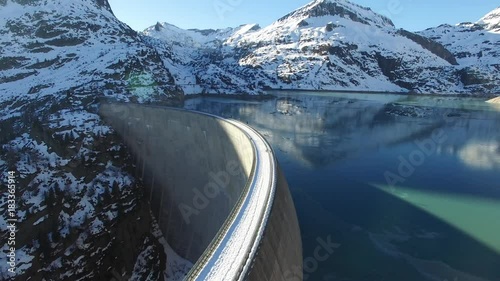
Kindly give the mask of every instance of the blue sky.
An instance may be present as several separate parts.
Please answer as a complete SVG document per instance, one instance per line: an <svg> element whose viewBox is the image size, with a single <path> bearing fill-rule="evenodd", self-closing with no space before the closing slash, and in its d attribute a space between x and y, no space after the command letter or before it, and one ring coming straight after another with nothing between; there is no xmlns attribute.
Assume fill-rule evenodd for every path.
<svg viewBox="0 0 500 281"><path fill-rule="evenodd" d="M198 28L202 29L232 27L247 23L257 23L262 26L266 26L287 13L310 2L309 0L166 0L108 0L118 18L136 30L142 30L153 25L158 21L171 23L182 28ZM454 24L467 21L476 21L487 13L500 5L497 1L490 0L373 0L352 0L352 2L368 7L391 18L398 28L404 28L411 31L417 31L444 23Z"/></svg>

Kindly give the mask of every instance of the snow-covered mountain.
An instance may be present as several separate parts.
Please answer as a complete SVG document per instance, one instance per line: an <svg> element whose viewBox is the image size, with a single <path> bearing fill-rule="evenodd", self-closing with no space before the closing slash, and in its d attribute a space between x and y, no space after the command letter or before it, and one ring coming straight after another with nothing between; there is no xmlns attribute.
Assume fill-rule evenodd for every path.
<svg viewBox="0 0 500 281"><path fill-rule="evenodd" d="M492 11L479 20L477 23L483 25L485 29L491 32L498 33L500 33L500 7L498 7Z"/></svg>
<svg viewBox="0 0 500 281"><path fill-rule="evenodd" d="M455 25L454 26L446 24L419 32L420 35L425 36L442 44L453 53L460 65L459 73L462 81L467 88L495 92L500 93L500 6L486 15L475 23L468 22Z"/></svg>
<svg viewBox="0 0 500 281"><path fill-rule="evenodd" d="M143 33L159 40L151 45L158 49L167 48L175 57L181 53L180 64L173 60L166 62L173 73L188 73L176 77L180 84L199 84L201 88L191 89L184 87L187 93L201 91L211 92L206 85L214 85L226 92L229 87L243 92L242 86L251 89L282 88L384 91L410 91L430 93L500 93L500 88L473 84L463 76L466 66L458 62L454 54L442 44L423 35L396 28L389 19L366 8L344 0L316 0L294 11L263 28L253 25L245 25L235 29L214 30L183 30L165 23L150 27ZM494 20L485 17L485 21L495 29ZM498 62L500 58L496 56L493 60Z"/></svg>
<svg viewBox="0 0 500 281"><path fill-rule="evenodd" d="M171 74L164 68L158 55L155 50L147 47L137 33L115 18L106 0L29 1L9 0L0 2L0 31L1 35L0 40L0 90L3 94L1 101L17 96L42 96L74 88L91 88L104 93L104 89L112 90L113 94L128 93L135 95L137 99L144 99L143 94L138 88L145 85L154 85L150 88L154 95L172 97L175 91Z"/></svg>
<svg viewBox="0 0 500 281"><path fill-rule="evenodd" d="M113 96L121 100L140 101L170 101L182 98L182 91L174 85L173 77L164 66L159 54L143 42L142 37L115 18L106 0L0 0L0 178L3 183L9 170L15 172L16 184L16 216L17 222L15 275L9 272L10 267L6 260L9 247L7 243L0 244L0 280L106 280L128 276L150 277L161 281L166 264L165 250L154 231L154 222L147 203L142 200L142 184L133 177L134 163L121 141L96 113L99 96ZM0 201L0 240L5 242L8 237L6 216L9 205L7 194L3 192ZM149 262L144 264L145 256Z"/></svg>

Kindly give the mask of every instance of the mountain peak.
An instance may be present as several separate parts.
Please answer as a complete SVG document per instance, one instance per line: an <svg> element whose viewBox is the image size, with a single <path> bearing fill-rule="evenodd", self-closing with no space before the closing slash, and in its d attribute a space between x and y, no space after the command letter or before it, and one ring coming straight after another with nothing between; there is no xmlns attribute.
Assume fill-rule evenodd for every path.
<svg viewBox="0 0 500 281"><path fill-rule="evenodd" d="M390 19L374 12L369 8L358 5L345 0L316 0L294 11L279 19L278 21L284 21L290 18L299 18L304 19L309 18L329 16L338 16L349 19L353 21L368 25L373 24L380 27L385 26L389 26L394 27L394 25Z"/></svg>
<svg viewBox="0 0 500 281"><path fill-rule="evenodd" d="M481 24L485 25L486 29L497 32L500 32L500 7L497 7L497 8L493 10L487 14L476 23Z"/></svg>
<svg viewBox="0 0 500 281"><path fill-rule="evenodd" d="M30 1L22 0L0 0L0 7L5 6L12 4L24 6L41 6L55 5L59 6L69 4L69 2L73 2L76 4L90 4L106 10L112 14L114 14L108 1L109 0L71 0L73 1L55 0L46 1L38 0L28 0Z"/></svg>

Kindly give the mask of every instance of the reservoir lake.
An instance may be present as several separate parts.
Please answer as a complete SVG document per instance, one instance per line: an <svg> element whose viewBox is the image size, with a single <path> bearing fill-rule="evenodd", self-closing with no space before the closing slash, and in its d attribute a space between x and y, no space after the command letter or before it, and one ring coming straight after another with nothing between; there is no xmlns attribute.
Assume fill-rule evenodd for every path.
<svg viewBox="0 0 500 281"><path fill-rule="evenodd" d="M276 97L263 101L254 101L209 97L188 98L184 108L210 113L244 122L258 130L272 146L288 181L298 215L302 238L304 261L304 280L335 281L500 281L500 105L486 103L484 98L322 92L277 91L269 93Z"/></svg>

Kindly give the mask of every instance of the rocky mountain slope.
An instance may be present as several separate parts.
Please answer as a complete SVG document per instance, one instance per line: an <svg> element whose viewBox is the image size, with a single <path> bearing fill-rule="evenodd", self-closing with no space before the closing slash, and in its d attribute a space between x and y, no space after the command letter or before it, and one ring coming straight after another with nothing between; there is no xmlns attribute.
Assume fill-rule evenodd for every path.
<svg viewBox="0 0 500 281"><path fill-rule="evenodd" d="M225 94L229 93L238 94L244 93L249 94L257 94L262 92L262 85L251 79L254 75L253 70L243 65L239 64L235 48L226 45L226 41L239 37L243 34L259 29L259 25L243 25L236 28L230 28L219 30L184 30L167 23L157 23L156 25L147 29L143 32L145 41L162 55L164 63L173 74L177 85L181 87L186 94L212 93Z"/></svg>
<svg viewBox="0 0 500 281"><path fill-rule="evenodd" d="M10 251L7 242L1 245L0 280L105 280L135 276L142 280L162 280L167 262L165 250L154 231L154 223L147 203L142 198L142 183L134 178L134 162L117 136L96 114L99 97L112 96L120 100L144 102L172 102L182 99L183 93L174 83L173 76L164 66L159 54L143 42L142 37L115 18L106 0L1 0L0 6L0 173L4 183L9 171L14 172L16 181L16 207L14 213L18 230L15 242L15 273L9 272L10 267L5 259ZM9 207L7 191L3 190L0 202L0 241L8 241L7 214Z"/></svg>
<svg viewBox="0 0 500 281"><path fill-rule="evenodd" d="M459 74L464 87L472 91L499 92L500 88L500 6L486 15L475 23L468 22L458 24L454 26L448 25L442 25L419 32L419 34L442 44L453 53L460 65Z"/></svg>
<svg viewBox="0 0 500 281"><path fill-rule="evenodd" d="M449 51L445 43L428 38L428 34L418 34L396 28L389 19L366 8L344 0L316 0L279 19L267 27L261 28L255 25L245 25L235 29L217 30L183 30L168 24L158 24L144 31L145 35L152 37L160 41L152 40L152 47L171 50L174 56L180 55L179 64L175 59L167 62L174 73L180 73L180 84L200 84L203 91L211 91L209 85L215 85L221 89L234 88L241 90L241 84L250 90L272 88L391 91L434 93L499 93L500 89L491 85L499 84L500 80L495 75L486 83L476 83L467 76L469 65L458 59L459 55ZM199 90L183 87L188 92L195 92ZM500 58L495 54L493 61L498 62Z"/></svg>
<svg viewBox="0 0 500 281"><path fill-rule="evenodd" d="M154 95L172 97L175 90L172 76L162 65L158 53L146 46L139 35L114 17L106 0L32 1L9 0L1 4L0 37L1 56L0 63L0 91L7 94L2 96L2 101L17 96L43 96L70 89L83 88L107 92L103 89L112 89L113 94L128 93L140 100L145 98L140 88L144 86L154 86L149 88Z"/></svg>

